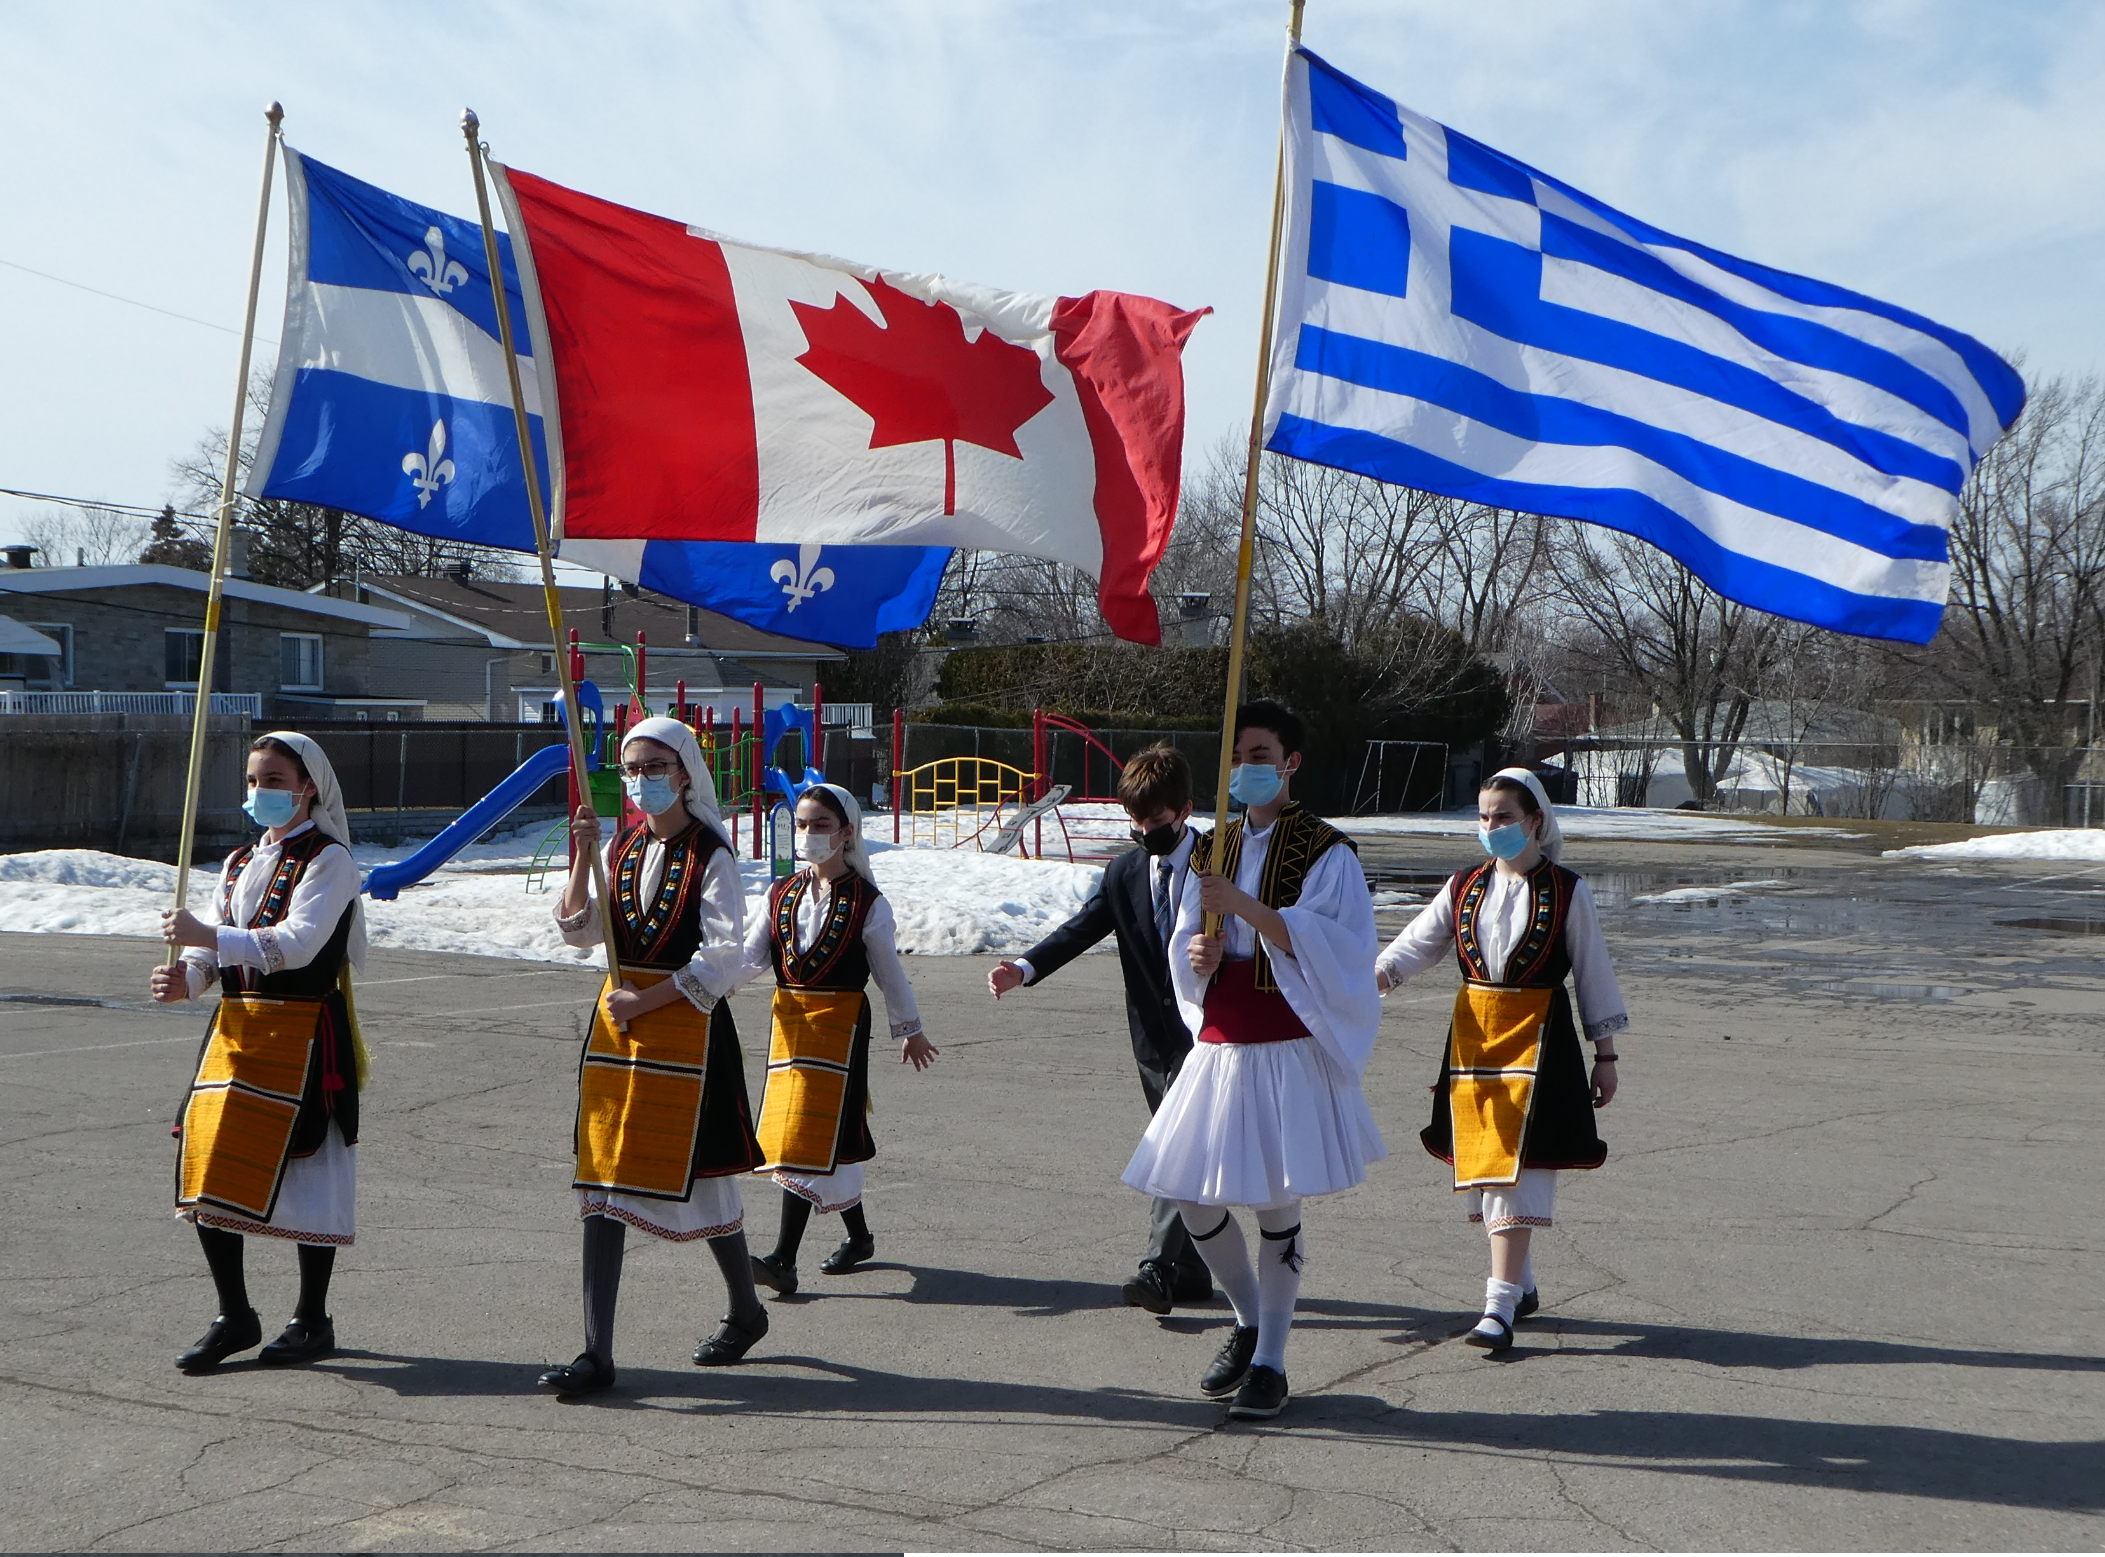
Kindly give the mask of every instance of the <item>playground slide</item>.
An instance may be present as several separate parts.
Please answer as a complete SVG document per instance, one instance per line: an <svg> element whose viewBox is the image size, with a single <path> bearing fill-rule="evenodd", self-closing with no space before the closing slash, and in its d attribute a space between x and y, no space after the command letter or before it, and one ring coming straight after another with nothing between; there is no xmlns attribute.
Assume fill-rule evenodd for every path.
<svg viewBox="0 0 2105 1557"><path fill-rule="evenodd" d="M376 867L366 878L362 891L378 900L394 900L403 888L420 882L497 824L551 779L561 777L568 768L570 756L568 744L556 744L540 748L490 792L406 860Z"/></svg>

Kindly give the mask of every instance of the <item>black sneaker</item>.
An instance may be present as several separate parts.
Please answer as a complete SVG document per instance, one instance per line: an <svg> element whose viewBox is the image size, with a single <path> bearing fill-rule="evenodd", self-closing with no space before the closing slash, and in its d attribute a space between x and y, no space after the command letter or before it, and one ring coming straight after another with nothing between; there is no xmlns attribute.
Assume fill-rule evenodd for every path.
<svg viewBox="0 0 2105 1557"><path fill-rule="evenodd" d="M1277 1416L1291 1397L1287 1379L1282 1372L1266 1366L1258 1366L1250 1369L1229 1410L1230 1418L1261 1419Z"/></svg>
<svg viewBox="0 0 2105 1557"><path fill-rule="evenodd" d="M1258 1328L1239 1326L1232 1327L1230 1335L1201 1379L1200 1386L1202 1393L1210 1397L1218 1397L1236 1391L1250 1372L1251 1364L1258 1338Z"/></svg>
<svg viewBox="0 0 2105 1557"><path fill-rule="evenodd" d="M1152 1261L1141 1264L1135 1275L1122 1286L1122 1298L1127 1305L1141 1308L1158 1316L1170 1314L1174 1305L1174 1294L1161 1266Z"/></svg>

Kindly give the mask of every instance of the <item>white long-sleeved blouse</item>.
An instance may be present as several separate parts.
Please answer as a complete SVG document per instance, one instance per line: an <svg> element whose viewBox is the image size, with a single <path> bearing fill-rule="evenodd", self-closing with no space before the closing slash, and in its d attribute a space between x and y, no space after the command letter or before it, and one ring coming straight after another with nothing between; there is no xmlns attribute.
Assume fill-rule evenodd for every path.
<svg viewBox="0 0 2105 1557"><path fill-rule="evenodd" d="M896 947L896 919L888 899L879 895L864 917L863 938L873 978L884 998L892 1038L899 1041L923 1031L917 1000ZM795 914L793 952L802 955L813 945L833 910L831 887L821 879L801 895ZM773 925L767 914L755 914L748 926L737 981L739 987L773 968L771 941Z"/></svg>
<svg viewBox="0 0 2105 1557"><path fill-rule="evenodd" d="M285 843L310 831L315 824L308 820L277 842L259 841L236 882L230 913L224 913L228 862L223 864L208 923L216 928L215 948L187 948L183 954L188 998L196 999L217 977L222 967L247 967L267 974L308 966L328 942L360 891L361 875L348 849L333 841L312 859L294 886L284 915L275 926L247 928L279 866Z"/></svg>
<svg viewBox="0 0 2105 1557"><path fill-rule="evenodd" d="M745 926L744 897L735 856L727 846L713 851L705 865L699 903L701 939L690 961L672 975L675 986L693 1006L705 1013L736 987ZM565 918L557 909L556 922L566 945L594 949L604 944L596 903L589 902L575 914ZM654 897L663 881L667 855L666 845L654 836L647 842L637 881L639 898L646 902ZM611 881L613 841L603 846Z"/></svg>
<svg viewBox="0 0 2105 1557"><path fill-rule="evenodd" d="M1567 911L1564 929L1583 1036L1596 1043L1629 1026L1626 1008L1612 968L1591 890L1583 879L1577 883ZM1375 967L1395 986L1442 959L1454 955L1454 906L1451 888L1443 884L1433 901L1382 952ZM1526 932L1534 902L1525 876L1494 869L1478 911L1477 936L1488 968L1501 971Z"/></svg>

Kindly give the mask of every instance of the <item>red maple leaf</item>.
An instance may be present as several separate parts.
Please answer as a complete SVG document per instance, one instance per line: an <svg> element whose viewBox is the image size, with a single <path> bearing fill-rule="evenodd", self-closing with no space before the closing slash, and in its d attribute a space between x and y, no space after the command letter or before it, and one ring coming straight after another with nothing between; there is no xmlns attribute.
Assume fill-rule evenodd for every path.
<svg viewBox="0 0 2105 1557"><path fill-rule="evenodd" d="M810 348L796 360L874 418L870 449L941 439L945 447L945 514L955 513L955 441L961 440L1021 460L1014 432L1055 399L1043 385L1039 356L984 329L968 343L961 316L946 302L923 302L877 278L865 283L887 324L881 327L841 294L830 308L791 302Z"/></svg>

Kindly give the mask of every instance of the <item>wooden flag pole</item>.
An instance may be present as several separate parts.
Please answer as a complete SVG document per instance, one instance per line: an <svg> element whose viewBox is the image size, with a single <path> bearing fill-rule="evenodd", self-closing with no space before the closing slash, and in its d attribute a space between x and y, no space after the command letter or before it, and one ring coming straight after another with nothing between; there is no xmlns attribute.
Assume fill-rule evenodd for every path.
<svg viewBox="0 0 2105 1557"><path fill-rule="evenodd" d="M1234 763L1235 724L1242 692L1249 598L1253 571L1255 532L1266 403L1268 399L1285 198L1286 121L1282 114L1278 152L1253 410L1248 442L1219 765L1216 814L1216 838L1224 837L1230 814L1229 784ZM1291 0L1289 30L1290 48L1300 45L1305 0ZM1208 936L1220 934L1221 916L1210 912L1204 916L1203 929ZM1220 863L1217 851L1211 862L1217 870Z"/></svg>
<svg viewBox="0 0 2105 1557"><path fill-rule="evenodd" d="M264 110L268 125L235 392L215 525L215 530L178 849L174 906L179 911L186 908L203 768L225 579L227 572L256 317L274 171L284 110L275 100ZM174 967L182 947L169 946L167 964Z"/></svg>
<svg viewBox="0 0 2105 1557"><path fill-rule="evenodd" d="M499 250L490 208L484 163L486 149L479 139L479 119L472 109L464 110L461 121L473 171L477 203L525 477L529 507L535 532L552 653L558 666L572 766L578 793L590 804L586 750L579 699L563 628L561 608L553 573L553 552L518 364ZM599 908L610 988L620 989L623 979L603 857L597 849L591 851L591 874Z"/></svg>

